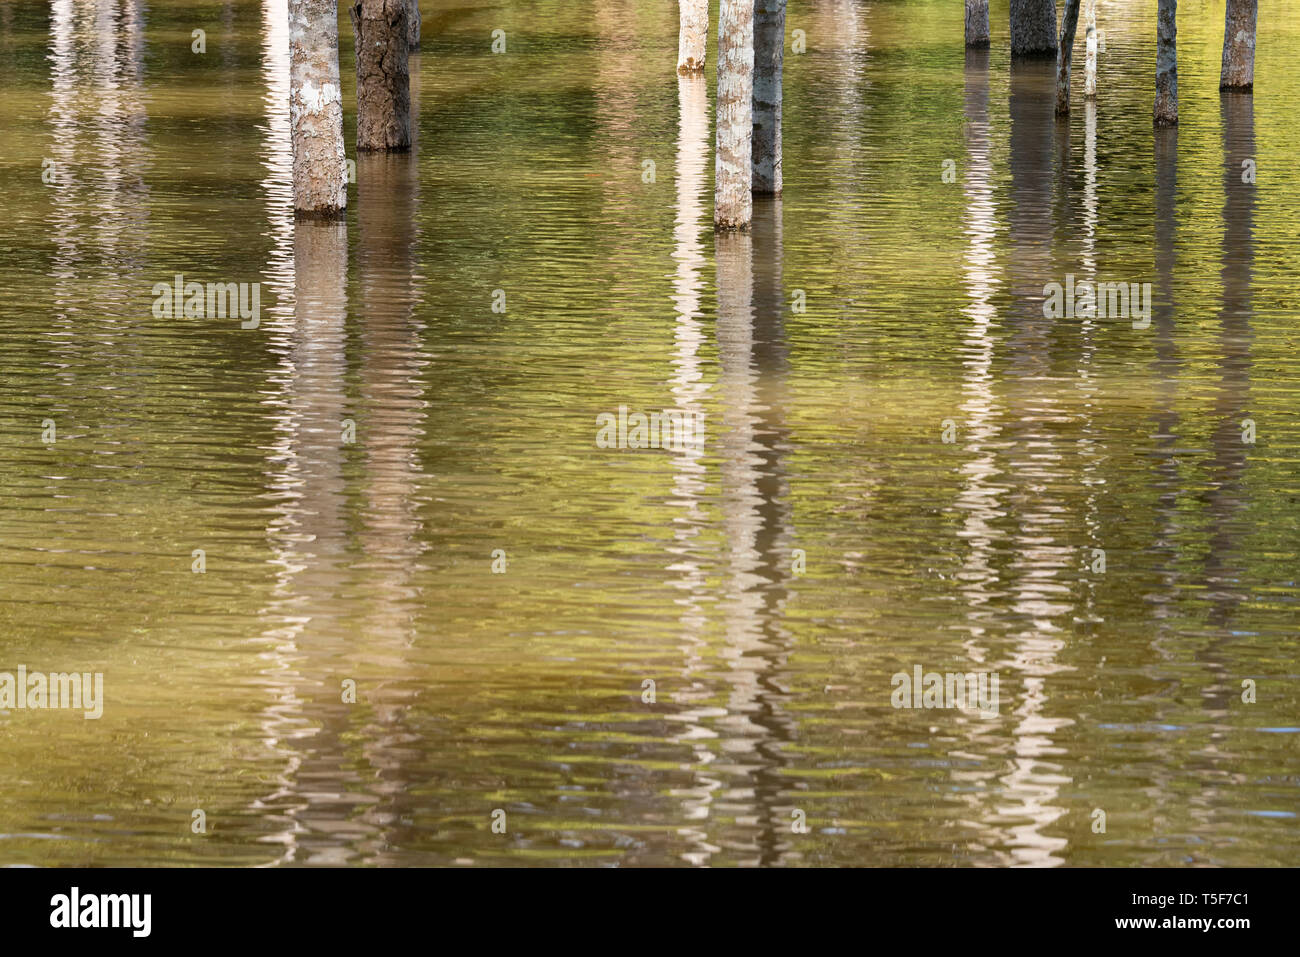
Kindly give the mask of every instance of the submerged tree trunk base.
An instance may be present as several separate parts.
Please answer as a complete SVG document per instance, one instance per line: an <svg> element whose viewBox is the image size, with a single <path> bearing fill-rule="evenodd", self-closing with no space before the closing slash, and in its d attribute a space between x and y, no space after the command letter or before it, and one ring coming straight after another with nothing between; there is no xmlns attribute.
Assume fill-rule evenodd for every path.
<svg viewBox="0 0 1300 957"><path fill-rule="evenodd" d="M1156 95L1154 109L1154 122L1156 126L1172 126L1178 123L1177 57L1176 50L1176 0L1159 0L1157 22Z"/></svg>
<svg viewBox="0 0 1300 957"><path fill-rule="evenodd" d="M1243 92L1253 91L1253 80L1258 0L1228 0L1225 13L1225 31L1222 56L1220 89Z"/></svg>
<svg viewBox="0 0 1300 957"><path fill-rule="evenodd" d="M677 70L678 75L702 74L705 68L708 25L708 0L679 0L679 52Z"/></svg>
<svg viewBox="0 0 1300 957"><path fill-rule="evenodd" d="M1098 40L1096 29L1096 0L1086 0L1086 31L1085 38L1086 56L1085 79L1085 99L1091 100L1096 98Z"/></svg>
<svg viewBox="0 0 1300 957"><path fill-rule="evenodd" d="M343 217L347 199L347 183L338 56L337 8L335 0L290 0L288 7L290 66L289 100L292 158L293 198L296 217L306 219L337 219Z"/></svg>
<svg viewBox="0 0 1300 957"><path fill-rule="evenodd" d="M1056 117L1068 116L1070 109L1070 86L1072 55L1079 13L1079 0L1066 0L1066 5L1062 16L1061 33L1057 56L1056 102L1055 111Z"/></svg>
<svg viewBox="0 0 1300 957"><path fill-rule="evenodd" d="M754 15L754 66L752 128L752 193L778 195L782 192L782 85L785 18L785 0L756 0Z"/></svg>
<svg viewBox="0 0 1300 957"><path fill-rule="evenodd" d="M421 40L421 17L418 0L406 0L407 12L407 25L408 51L415 51L420 48Z"/></svg>
<svg viewBox="0 0 1300 957"><path fill-rule="evenodd" d="M334 222L346 219L346 208L334 208L332 209L315 209L311 210L301 209L295 209L294 216L295 221L314 222Z"/></svg>
<svg viewBox="0 0 1300 957"><path fill-rule="evenodd" d="M357 81L357 151L402 151L410 149L410 93L409 89L407 0L360 0L350 8L355 35Z"/></svg>
<svg viewBox="0 0 1300 957"><path fill-rule="evenodd" d="M965 0L965 22L964 30L966 47L985 47L989 45L990 39L988 0Z"/></svg>
<svg viewBox="0 0 1300 957"><path fill-rule="evenodd" d="M754 0L722 0L719 13L715 134L715 199L714 222L716 229L748 229L752 219L752 136L754 51L753 32Z"/></svg>
<svg viewBox="0 0 1300 957"><path fill-rule="evenodd" d="M1016 58L1037 59L1055 58L1057 47L1057 26L1055 0L1010 0L1010 13L1011 55Z"/></svg>

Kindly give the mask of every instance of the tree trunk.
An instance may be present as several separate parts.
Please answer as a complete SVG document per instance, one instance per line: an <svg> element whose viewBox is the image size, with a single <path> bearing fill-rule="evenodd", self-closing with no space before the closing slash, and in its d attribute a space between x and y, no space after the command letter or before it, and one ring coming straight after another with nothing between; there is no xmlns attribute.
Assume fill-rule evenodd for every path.
<svg viewBox="0 0 1300 957"><path fill-rule="evenodd" d="M1085 99L1096 99L1096 83L1098 40L1096 32L1096 0L1085 0L1086 6L1086 52Z"/></svg>
<svg viewBox="0 0 1300 957"><path fill-rule="evenodd" d="M357 84L357 151L407 150L410 146L410 96L408 67L407 0L360 0L350 8L355 37Z"/></svg>
<svg viewBox="0 0 1300 957"><path fill-rule="evenodd" d="M1055 53L1057 48L1057 26L1055 0L1010 0L1010 11L1011 56L1045 57Z"/></svg>
<svg viewBox="0 0 1300 957"><path fill-rule="evenodd" d="M721 0L719 19L716 104L715 195L715 228L749 228L752 217L752 145L752 111L754 55L753 36L753 0Z"/></svg>
<svg viewBox="0 0 1300 957"><path fill-rule="evenodd" d="M1070 111L1070 85L1072 54L1077 28L1080 0L1065 0L1065 6L1062 16L1061 33L1057 56L1056 105L1055 112L1057 116L1067 116Z"/></svg>
<svg viewBox="0 0 1300 957"><path fill-rule="evenodd" d="M705 68L708 25L708 0L679 0L679 54L677 72L683 74L702 72Z"/></svg>
<svg viewBox="0 0 1300 957"><path fill-rule="evenodd" d="M1154 110L1154 123L1161 126L1174 125L1178 123L1176 32L1176 12L1177 0L1158 0L1156 83L1156 96Z"/></svg>
<svg viewBox="0 0 1300 957"><path fill-rule="evenodd" d="M782 79L786 0L754 0L754 68L753 93L752 189L755 193L779 195L782 190Z"/></svg>
<svg viewBox="0 0 1300 957"><path fill-rule="evenodd" d="M341 216L346 206L347 186L338 55L337 0L289 0L290 92L290 116L295 214L305 217L335 218Z"/></svg>
<svg viewBox="0 0 1300 957"><path fill-rule="evenodd" d="M970 47L985 46L989 44L990 36L988 0L965 0L965 46Z"/></svg>
<svg viewBox="0 0 1300 957"><path fill-rule="evenodd" d="M421 41L421 16L419 8L419 0L406 0L408 49L410 51L419 50Z"/></svg>
<svg viewBox="0 0 1300 957"><path fill-rule="evenodd" d="M1257 0L1228 0L1225 17L1225 31L1222 56L1220 90L1253 91L1253 80L1257 11Z"/></svg>

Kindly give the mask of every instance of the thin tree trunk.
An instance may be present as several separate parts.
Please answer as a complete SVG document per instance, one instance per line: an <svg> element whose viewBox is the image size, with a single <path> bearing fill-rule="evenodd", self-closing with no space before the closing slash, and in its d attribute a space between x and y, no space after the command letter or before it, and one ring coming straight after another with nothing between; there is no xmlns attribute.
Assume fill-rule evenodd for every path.
<svg viewBox="0 0 1300 957"><path fill-rule="evenodd" d="M715 228L749 228L752 217L752 145L752 111L754 55L753 36L753 0L720 0L716 102L715 195Z"/></svg>
<svg viewBox="0 0 1300 957"><path fill-rule="evenodd" d="M1096 0L1086 0L1086 59L1085 82L1085 99L1096 99L1096 86L1098 39L1096 32Z"/></svg>
<svg viewBox="0 0 1300 957"><path fill-rule="evenodd" d="M1156 125L1165 126L1178 124L1177 60L1176 47L1176 14L1177 0L1159 0L1158 7L1156 79L1156 94L1154 110L1154 121Z"/></svg>
<svg viewBox="0 0 1300 957"><path fill-rule="evenodd" d="M677 72L683 74L702 72L705 68L708 25L708 0L679 0L679 54Z"/></svg>
<svg viewBox="0 0 1300 957"><path fill-rule="evenodd" d="M1065 0L1065 6L1062 17L1060 38L1057 55L1056 106L1055 111L1057 116L1067 116L1070 111L1070 86L1072 54L1077 28L1080 0Z"/></svg>
<svg viewBox="0 0 1300 957"><path fill-rule="evenodd" d="M405 150L410 148L410 98L408 64L407 0L360 0L350 8L355 35L357 82L357 151Z"/></svg>
<svg viewBox="0 0 1300 957"><path fill-rule="evenodd" d="M420 48L420 0L406 0L407 8L407 50L412 51Z"/></svg>
<svg viewBox="0 0 1300 957"><path fill-rule="evenodd" d="M990 43L990 37L988 0L965 0L965 46L970 47L986 46Z"/></svg>
<svg viewBox="0 0 1300 957"><path fill-rule="evenodd" d="M1010 0L1010 14L1011 56L1045 57L1056 52L1057 46L1055 0Z"/></svg>
<svg viewBox="0 0 1300 957"><path fill-rule="evenodd" d="M752 189L754 193L779 195L782 191L782 81L786 0L755 0L754 15L753 139L752 144Z"/></svg>
<svg viewBox="0 0 1300 957"><path fill-rule="evenodd" d="M304 217L334 218L341 216L346 206L347 186L338 55L337 0L288 0L290 62L290 114L295 214Z"/></svg>
<svg viewBox="0 0 1300 957"><path fill-rule="evenodd" d="M1225 31L1222 58L1220 89L1244 91L1253 90L1253 80L1258 0L1228 0L1225 17Z"/></svg>
<svg viewBox="0 0 1300 957"><path fill-rule="evenodd" d="M406 0L407 14L407 24L408 50L413 51L420 49L421 37L421 17L418 0Z"/></svg>

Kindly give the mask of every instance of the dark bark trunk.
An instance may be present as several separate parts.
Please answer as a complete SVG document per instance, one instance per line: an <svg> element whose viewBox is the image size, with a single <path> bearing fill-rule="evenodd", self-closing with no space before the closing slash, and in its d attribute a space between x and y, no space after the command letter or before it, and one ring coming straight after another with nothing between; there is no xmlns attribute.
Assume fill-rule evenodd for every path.
<svg viewBox="0 0 1300 957"><path fill-rule="evenodd" d="M756 0L754 30L754 86L753 91L752 192L762 194L780 194L782 190L782 82L785 15L785 0Z"/></svg>
<svg viewBox="0 0 1300 957"><path fill-rule="evenodd" d="M355 37L357 76L357 151L405 150L410 148L410 98L408 65L407 0L361 0L350 8Z"/></svg>
<svg viewBox="0 0 1300 957"><path fill-rule="evenodd" d="M412 51L420 49L421 23L421 17L418 0L406 0L407 12L407 22L408 50Z"/></svg>
<svg viewBox="0 0 1300 957"><path fill-rule="evenodd" d="M1175 125L1178 121L1177 60L1176 49L1176 0L1158 0L1156 83L1156 96L1154 110L1154 121L1156 125L1163 126Z"/></svg>
<svg viewBox="0 0 1300 957"><path fill-rule="evenodd" d="M1079 11L1079 0L1067 0L1062 17L1061 32L1057 56L1056 103L1055 113L1059 116L1069 115L1070 110L1070 84L1072 53L1076 34Z"/></svg>
<svg viewBox="0 0 1300 957"><path fill-rule="evenodd" d="M1011 55L1017 57L1046 57L1055 53L1057 48L1057 26L1055 0L1010 0L1010 13Z"/></svg>
<svg viewBox="0 0 1300 957"><path fill-rule="evenodd" d="M988 46L990 37L988 0L965 0L965 43L967 47Z"/></svg>

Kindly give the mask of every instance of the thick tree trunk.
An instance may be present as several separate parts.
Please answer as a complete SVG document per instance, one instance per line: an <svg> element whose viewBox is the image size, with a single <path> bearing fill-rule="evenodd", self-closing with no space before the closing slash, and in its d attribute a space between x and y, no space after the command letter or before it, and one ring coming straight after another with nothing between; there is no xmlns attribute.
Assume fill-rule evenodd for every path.
<svg viewBox="0 0 1300 957"><path fill-rule="evenodd" d="M350 8L355 37L357 84L357 151L405 150L410 148L410 98L408 64L407 0L360 0Z"/></svg>
<svg viewBox="0 0 1300 957"><path fill-rule="evenodd" d="M1098 41L1096 30L1096 0L1085 0L1086 6L1086 52L1085 99L1096 99L1096 84Z"/></svg>
<svg viewBox="0 0 1300 957"><path fill-rule="evenodd" d="M679 0L679 54L677 72L683 74L702 72L705 68L708 25L708 0Z"/></svg>
<svg viewBox="0 0 1300 957"><path fill-rule="evenodd" d="M1177 60L1176 47L1176 14L1177 0L1158 0L1157 33L1156 94L1154 110L1154 123L1161 126L1176 125L1178 120Z"/></svg>
<svg viewBox="0 0 1300 957"><path fill-rule="evenodd" d="M1060 38L1057 55L1056 101L1056 116L1067 116L1070 111L1070 86L1072 54L1077 28L1080 0L1065 0L1065 6L1062 17Z"/></svg>
<svg viewBox="0 0 1300 957"><path fill-rule="evenodd" d="M1226 8L1225 29L1222 58L1220 89L1244 91L1253 90L1253 78L1258 0L1228 0Z"/></svg>
<svg viewBox="0 0 1300 957"><path fill-rule="evenodd" d="M986 46L990 43L990 37L988 0L965 0L965 46L970 47Z"/></svg>
<svg viewBox="0 0 1300 957"><path fill-rule="evenodd" d="M1057 26L1055 0L1011 0L1010 5L1011 56L1045 57L1055 53L1057 48Z"/></svg>
<svg viewBox="0 0 1300 957"><path fill-rule="evenodd" d="M754 0L721 0L719 19L716 108L715 215L715 228L749 228L752 217L752 198L751 193L753 68L754 64L753 25Z"/></svg>
<svg viewBox="0 0 1300 957"><path fill-rule="evenodd" d="M293 162L293 186L295 211L300 217L338 218L346 207L347 185L338 56L337 0L288 0L290 63L290 119Z"/></svg>
<svg viewBox="0 0 1300 957"><path fill-rule="evenodd" d="M418 0L406 0L407 14L407 24L408 50L412 51L420 49L421 35L421 17Z"/></svg>
<svg viewBox="0 0 1300 957"><path fill-rule="evenodd" d="M754 70L753 93L752 188L754 193L779 195L782 190L782 79L786 0L754 0Z"/></svg>

